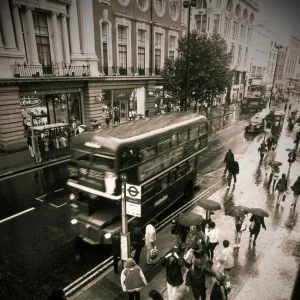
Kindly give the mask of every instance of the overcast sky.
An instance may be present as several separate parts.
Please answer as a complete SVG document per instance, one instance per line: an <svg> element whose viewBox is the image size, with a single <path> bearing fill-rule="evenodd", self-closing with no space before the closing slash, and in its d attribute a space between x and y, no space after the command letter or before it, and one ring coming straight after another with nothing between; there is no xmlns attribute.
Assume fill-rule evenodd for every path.
<svg viewBox="0 0 300 300"><path fill-rule="evenodd" d="M288 40L289 36L293 35L300 39L300 0L258 0L259 8L260 10L257 15L257 21L264 24L268 24L270 28L273 31L278 34L279 41L282 43L288 43L289 39Z"/></svg>

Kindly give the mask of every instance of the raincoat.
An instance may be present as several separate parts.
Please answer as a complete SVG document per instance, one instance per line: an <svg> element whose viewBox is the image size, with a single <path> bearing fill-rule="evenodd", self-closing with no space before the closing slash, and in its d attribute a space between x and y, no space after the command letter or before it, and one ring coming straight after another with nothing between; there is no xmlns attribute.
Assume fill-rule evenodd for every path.
<svg viewBox="0 0 300 300"><path fill-rule="evenodd" d="M250 222L254 222L254 226L251 230L251 227L250 230L251 234L257 234L255 235L259 234L261 227L262 226L266 231L266 227L264 222L264 218L259 216L253 215L252 215L250 219Z"/></svg>

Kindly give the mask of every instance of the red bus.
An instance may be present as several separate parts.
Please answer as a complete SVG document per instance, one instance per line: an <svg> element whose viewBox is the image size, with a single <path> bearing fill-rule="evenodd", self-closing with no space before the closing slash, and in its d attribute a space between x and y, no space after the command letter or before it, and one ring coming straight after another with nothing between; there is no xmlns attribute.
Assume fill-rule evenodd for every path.
<svg viewBox="0 0 300 300"><path fill-rule="evenodd" d="M161 214L176 201L183 196L192 197L201 158L200 153L206 149L208 140L208 123L206 117L199 115L182 112L175 112L129 122L123 125L106 129L101 129L95 132L86 132L74 138L71 146L72 154L69 169L69 177L68 184L71 189L70 198L71 220L72 226L78 237L91 244L97 244L110 243L109 237L114 228L121 224L121 185L120 174L125 173L127 177L127 183L142 186L142 217L139 223L142 225Z"/></svg>

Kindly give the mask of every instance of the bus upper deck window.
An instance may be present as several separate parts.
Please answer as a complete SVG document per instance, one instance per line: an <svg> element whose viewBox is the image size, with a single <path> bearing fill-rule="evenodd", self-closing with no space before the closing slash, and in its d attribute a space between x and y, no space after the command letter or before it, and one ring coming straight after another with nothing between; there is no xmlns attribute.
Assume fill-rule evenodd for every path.
<svg viewBox="0 0 300 300"><path fill-rule="evenodd" d="M198 137L198 133L199 131L197 127L193 128L190 130L190 140L196 139Z"/></svg>
<svg viewBox="0 0 300 300"><path fill-rule="evenodd" d="M177 146L177 142L178 142L177 138L177 134L173 134L175 135L172 135L171 140L171 145L172 147Z"/></svg>
<svg viewBox="0 0 300 300"><path fill-rule="evenodd" d="M165 140L158 143L158 149L157 147L158 153L166 152L165 151L169 150L171 145L171 141L170 138L169 138L165 139Z"/></svg>
<svg viewBox="0 0 300 300"><path fill-rule="evenodd" d="M186 131L183 131L179 133L178 134L178 143L180 144L184 143L189 140L189 134L188 130L184 130Z"/></svg>

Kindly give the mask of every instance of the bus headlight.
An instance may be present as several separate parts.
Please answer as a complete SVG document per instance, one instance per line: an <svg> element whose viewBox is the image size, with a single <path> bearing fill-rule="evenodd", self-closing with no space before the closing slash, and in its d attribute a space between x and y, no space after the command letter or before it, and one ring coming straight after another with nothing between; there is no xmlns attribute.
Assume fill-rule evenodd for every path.
<svg viewBox="0 0 300 300"><path fill-rule="evenodd" d="M73 193L71 193L69 197L70 200L74 200L75 198L75 194Z"/></svg>
<svg viewBox="0 0 300 300"><path fill-rule="evenodd" d="M112 235L111 233L107 233L104 235L105 239L110 239Z"/></svg>
<svg viewBox="0 0 300 300"><path fill-rule="evenodd" d="M74 225L78 223L78 220L76 219L72 219L71 222L72 225Z"/></svg>

